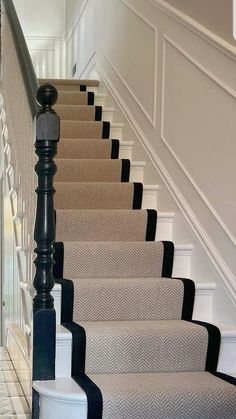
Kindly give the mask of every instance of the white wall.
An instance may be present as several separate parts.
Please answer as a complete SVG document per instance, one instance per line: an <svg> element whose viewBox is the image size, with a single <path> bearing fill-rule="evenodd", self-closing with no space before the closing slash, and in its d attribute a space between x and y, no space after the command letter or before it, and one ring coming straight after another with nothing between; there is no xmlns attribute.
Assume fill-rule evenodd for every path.
<svg viewBox="0 0 236 419"><path fill-rule="evenodd" d="M73 74L72 70L76 63L76 72L74 75L75 78L85 78L91 71L95 62L96 40L96 31L98 19L97 12L97 0L77 0L74 10L73 18L70 24L67 28L65 40L66 48L66 76L70 78Z"/></svg>
<svg viewBox="0 0 236 419"><path fill-rule="evenodd" d="M236 42L233 38L233 0L165 0L170 4L177 8L191 17L200 23L204 26L234 45L236 45Z"/></svg>
<svg viewBox="0 0 236 419"><path fill-rule="evenodd" d="M65 8L66 8L65 12L66 24L66 30L71 25L72 21L73 18L76 11L79 7L82 2L82 0L66 0Z"/></svg>
<svg viewBox="0 0 236 419"><path fill-rule="evenodd" d="M65 0L40 0L40 3L36 0L14 0L14 4L28 45L34 66L38 77L64 77L64 45L65 23Z"/></svg>
<svg viewBox="0 0 236 419"><path fill-rule="evenodd" d="M235 256L236 234L235 215L236 211L235 166L236 144L235 140L236 124L235 114L236 96L236 85L235 70L236 48L217 38L197 25L191 26L187 18L183 20L179 14L168 9L162 0L151 0L147 2L140 0L84 0L80 7L76 25L72 28L67 42L68 52L72 56L71 63L77 62L78 68L77 78L88 75L95 64L102 79L119 101L121 106L128 115L152 161L157 170L162 176L183 215L189 224L195 237L202 246L226 292L235 303L236 299L236 261ZM91 31L95 33L95 41Z"/></svg>

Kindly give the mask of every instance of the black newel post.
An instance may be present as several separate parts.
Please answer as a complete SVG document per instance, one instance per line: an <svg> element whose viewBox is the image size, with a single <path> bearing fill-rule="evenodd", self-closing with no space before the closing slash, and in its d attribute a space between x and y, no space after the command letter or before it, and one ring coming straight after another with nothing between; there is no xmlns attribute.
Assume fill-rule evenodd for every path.
<svg viewBox="0 0 236 419"><path fill-rule="evenodd" d="M55 226L53 196L55 191L53 187L53 178L56 172L56 166L53 159L57 151L57 143L59 139L59 133L60 121L58 115L50 108L55 104L58 95L56 89L50 85L43 85L38 89L37 96L37 101L42 107L36 116L36 135L35 152L38 157L38 161L35 167L35 171L38 177L36 218L35 225L34 238L36 242L36 247L35 252L37 256L34 262L36 269L34 280L34 286L36 294L33 300L33 380L51 380L55 379L55 350L56 320L53 297L50 293L54 285L53 270L53 255L54 251L53 246L55 239Z"/></svg>

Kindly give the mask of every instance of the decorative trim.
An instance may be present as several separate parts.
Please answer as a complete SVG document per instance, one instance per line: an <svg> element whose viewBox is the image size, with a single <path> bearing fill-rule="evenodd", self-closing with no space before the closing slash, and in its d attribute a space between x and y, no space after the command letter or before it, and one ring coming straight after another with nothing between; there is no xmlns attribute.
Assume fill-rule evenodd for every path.
<svg viewBox="0 0 236 419"><path fill-rule="evenodd" d="M163 0L148 0L153 6L161 10L165 14L184 26L192 32L217 49L227 55L236 62L236 48L228 42L219 37L215 34L179 10L167 3Z"/></svg>
<svg viewBox="0 0 236 419"><path fill-rule="evenodd" d="M88 68L96 54L96 51L94 50L87 61L87 62L82 70L81 72L80 70L79 79L82 78L83 75ZM88 71L91 71L94 65L94 63L92 63L92 67L91 70Z"/></svg>
<svg viewBox="0 0 236 419"><path fill-rule="evenodd" d="M66 44L69 40L70 40L75 30L78 25L81 18L88 4L89 0L82 0L82 2L79 6L77 10L76 8L74 15L72 17L71 21L68 26L69 29L67 31L65 35Z"/></svg>
<svg viewBox="0 0 236 419"><path fill-rule="evenodd" d="M156 125L155 118L156 112L156 110L153 111L153 116L151 117L145 109L133 91L129 86L117 69L114 66L111 62L104 50L100 48L100 51L111 67L112 69L123 84L126 88L138 106L148 120L155 129Z"/></svg>
<svg viewBox="0 0 236 419"><path fill-rule="evenodd" d="M186 168L168 142L164 135L164 120L165 108L164 104L165 100L165 75L166 59L165 55L166 51L166 41L170 44L195 66L225 91L235 99L236 99L236 92L228 86L211 72L204 66L202 65L189 54L173 41L171 39L164 35L163 50L163 57L162 90L162 100L161 111L161 138L163 142L183 172L206 205L210 211L232 242L236 247L236 238L230 231L220 216L211 204L205 195L197 184L192 177Z"/></svg>
<svg viewBox="0 0 236 419"><path fill-rule="evenodd" d="M111 94L118 105L121 111L125 116L140 143L144 149L147 155L173 199L180 209L185 220L196 238L205 252L210 261L213 265L232 301L236 304L236 281L234 275L223 259L205 230L193 212L191 208L164 166L159 157L136 121L117 90L105 72L99 68L101 78L105 86Z"/></svg>

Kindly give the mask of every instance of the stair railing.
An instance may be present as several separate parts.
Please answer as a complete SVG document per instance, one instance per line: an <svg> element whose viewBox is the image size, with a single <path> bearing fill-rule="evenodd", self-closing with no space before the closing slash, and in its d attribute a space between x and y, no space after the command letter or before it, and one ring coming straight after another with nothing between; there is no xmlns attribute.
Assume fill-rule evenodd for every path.
<svg viewBox="0 0 236 419"><path fill-rule="evenodd" d="M38 177L36 213L34 236L36 243L35 275L33 284L36 292L33 301L33 380L55 380L55 346L56 320L53 297L50 293L54 285L53 270L53 246L55 239L55 229L53 196L55 191L53 187L53 178L56 171L56 166L53 159L57 151L57 143L59 139L59 118L52 108L57 99L57 92L54 86L48 85L38 86L38 82L24 37L12 0L3 0L2 21L2 89L6 114L8 134L6 138L6 147L10 146L11 151L8 163L14 165L14 173L18 181L18 188L16 188L17 204L13 210L24 215L24 228L21 238L23 242L27 242L29 267L24 274L29 275L27 282L32 282L33 273L32 269L33 249L33 230L35 207L35 197L34 192L36 181L33 171L35 160L33 149L33 137L35 142L35 152L38 157L38 161L35 166L35 171ZM38 416L38 409L37 396L34 392L33 403L33 418ZM19 245L19 238L16 233L16 245Z"/></svg>

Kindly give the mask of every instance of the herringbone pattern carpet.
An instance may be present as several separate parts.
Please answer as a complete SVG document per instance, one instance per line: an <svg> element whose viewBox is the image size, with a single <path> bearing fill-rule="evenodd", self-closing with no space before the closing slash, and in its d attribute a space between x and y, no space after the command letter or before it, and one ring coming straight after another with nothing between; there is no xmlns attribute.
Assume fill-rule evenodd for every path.
<svg viewBox="0 0 236 419"><path fill-rule="evenodd" d="M87 394L89 419L236 419L236 386L213 375L216 368L219 346L219 333L216 328L202 323L191 322L194 294L194 285L191 280L165 278L171 276L173 260L173 245L168 242L155 242L156 220L158 216L155 211L141 211L143 185L129 182L127 177L124 182L123 169L124 163L118 159L119 144L117 140L108 139L110 127L101 121L102 109L94 107L94 93L87 92L85 86L99 86L95 81L84 81L54 80L59 92L59 98L56 109L61 117L61 140L59 144L57 160L58 172L55 179L56 232L57 242L55 246L55 274L62 287L62 322L71 331L73 338L73 349L72 374ZM124 165L129 168L129 162Z"/></svg>

